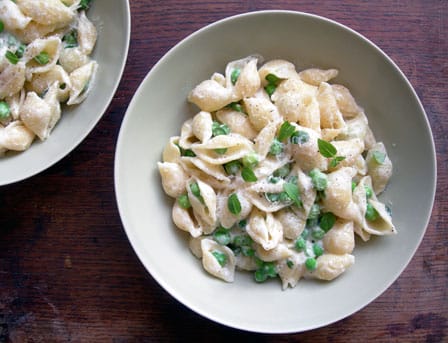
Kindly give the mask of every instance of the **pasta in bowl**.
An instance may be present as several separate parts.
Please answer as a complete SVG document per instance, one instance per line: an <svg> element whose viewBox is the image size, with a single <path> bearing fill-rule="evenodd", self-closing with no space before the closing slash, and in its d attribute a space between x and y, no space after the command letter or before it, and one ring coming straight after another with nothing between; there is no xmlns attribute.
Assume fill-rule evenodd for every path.
<svg viewBox="0 0 448 343"><path fill-rule="evenodd" d="M397 233L388 207L376 197L384 190L392 174L392 163L382 142L377 142L368 124L367 116L346 87L329 83L339 72L335 69L324 70L311 68L297 72L293 64L284 60L270 60L258 67L260 58L249 57L228 63L224 75L217 72L194 88L187 98L201 110L183 123L179 136L171 137L163 152L163 161L158 163L163 188L166 194L177 199L172 210L172 219L176 226L191 235L190 247L195 256L201 258L204 269L211 274L227 282L233 282L235 269L253 271L256 282L263 282L269 277L280 277L284 288L295 287L301 277L334 280L354 263L355 233L365 242L373 235L388 235Z"/></svg>
<svg viewBox="0 0 448 343"><path fill-rule="evenodd" d="M413 89L395 64L376 46L350 29L326 19L305 13L282 11L264 11L231 17L199 30L174 47L149 72L131 101L121 127L115 156L115 188L118 207L125 231L138 257L154 279L175 298L194 311L221 324L249 331L272 333L300 332L332 323L354 313L378 297L402 272L418 247L428 222L435 190L435 160L431 132L423 109ZM319 103L318 96L333 93L342 116L327 117L318 125L305 115L297 119L288 109L302 99L297 95L281 98L284 86L298 87L306 82L306 101L298 102L311 111ZM329 281L315 278L319 262L341 268L324 260L323 255L344 256L345 272ZM268 63L279 60L285 65L294 65L293 81L285 82L293 67L267 71ZM260 78L253 88L241 85L246 64L251 75ZM303 226L309 216L317 218L317 225L309 225L304 239L306 252L301 250ZM366 219L367 203L383 216L380 222ZM343 212L326 201L339 196L351 211ZM249 118L262 101L272 112ZM213 85L214 101L204 102L207 86ZM171 175L163 183L172 196L166 196L158 164L162 172ZM325 198L315 189L312 179L320 189L326 181ZM308 262L311 268L303 267L304 258L312 257L318 263ZM237 272L245 260L250 271ZM418 145L409 133L417 131L419 135ZM319 240L319 235L330 226L334 219L333 227ZM383 166L389 170L374 171L371 166ZM331 278L337 274L321 273L321 278ZM283 259L283 272L275 265ZM203 264L223 279L207 272ZM305 147L312 144L315 148L306 153ZM319 69L319 82L312 81ZM359 173L365 161L367 172ZM343 104L338 99L352 99Z"/></svg>
<svg viewBox="0 0 448 343"><path fill-rule="evenodd" d="M101 117L109 102L120 79L126 58L129 38L129 9L127 1L120 1L118 13L112 13L104 0L65 0L38 1L20 0L16 1L6 0L0 2L0 163L2 171L0 184L6 184L24 179L41 171L56 162L77 145L87 134ZM110 41L116 47L117 55L111 57L105 44ZM107 28L116 24L117 28L108 32ZM95 102L88 98L94 93ZM102 87L96 87L99 81Z"/></svg>

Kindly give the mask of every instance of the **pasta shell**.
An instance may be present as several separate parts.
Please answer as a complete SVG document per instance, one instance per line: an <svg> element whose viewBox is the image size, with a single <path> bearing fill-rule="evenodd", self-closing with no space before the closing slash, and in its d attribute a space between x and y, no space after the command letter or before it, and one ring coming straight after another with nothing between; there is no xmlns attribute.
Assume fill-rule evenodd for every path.
<svg viewBox="0 0 448 343"><path fill-rule="evenodd" d="M192 126L192 130L194 135L203 143L209 140L212 136L212 125L213 123L211 115L209 112L201 111L193 117Z"/></svg>
<svg viewBox="0 0 448 343"><path fill-rule="evenodd" d="M344 254L348 254L352 253L355 245L354 230L354 226L352 221L337 221L333 227L327 232L323 238L323 246L325 250L329 253L340 255Z"/></svg>
<svg viewBox="0 0 448 343"><path fill-rule="evenodd" d="M247 233L249 234L253 241L261 245L264 250L271 250L275 248L280 242L282 240L283 234L281 223L275 219L272 213L264 213L258 210L254 209L250 216L249 223L247 227Z"/></svg>
<svg viewBox="0 0 448 343"><path fill-rule="evenodd" d="M188 175L184 171L182 167L178 163L166 162L162 163L158 162L158 166L159 172L161 176L163 189L164 189L165 193L171 197L176 198L185 193L185 186L188 179Z"/></svg>
<svg viewBox="0 0 448 343"><path fill-rule="evenodd" d="M188 96L188 101L198 106L202 111L213 112L218 110L222 108L228 104L232 102L232 90L223 86L215 80L205 80L198 85L192 90Z"/></svg>
<svg viewBox="0 0 448 343"><path fill-rule="evenodd" d="M180 230L188 232L192 237L198 237L202 235L203 231L202 229L190 211L183 208L179 206L178 202L176 201L173 206L172 211L172 218L174 223Z"/></svg>
<svg viewBox="0 0 448 343"><path fill-rule="evenodd" d="M3 23L5 28L9 31L18 30L22 30L28 25L31 20L31 18L23 14L15 2L11 1L0 1L0 19Z"/></svg>
<svg viewBox="0 0 448 343"><path fill-rule="evenodd" d="M298 76L294 64L285 60L277 59L275 60L271 60L267 62L260 68L258 72L263 86L264 86L269 82L265 79L267 75L271 74L275 75L278 79L287 79Z"/></svg>
<svg viewBox="0 0 448 343"><path fill-rule="evenodd" d="M0 150L7 151L5 150L23 151L28 149L35 137L34 133L25 126L19 121L15 121L3 128L0 124Z"/></svg>
<svg viewBox="0 0 448 343"><path fill-rule="evenodd" d="M355 260L354 256L349 254L338 255L334 254L325 254L318 257L317 262L317 269L310 274L319 279L329 281L334 279L346 271L350 267L354 264Z"/></svg>
<svg viewBox="0 0 448 343"><path fill-rule="evenodd" d="M299 72L299 77L304 81L312 85L317 86L324 82L327 82L334 78L338 76L338 70L336 69L329 69L325 70L316 68L309 68Z"/></svg>
<svg viewBox="0 0 448 343"><path fill-rule="evenodd" d="M93 86L94 80L98 66L97 62L92 61L87 64L73 71L70 75L71 87L69 100L67 101L67 105L72 105L79 104L85 100Z"/></svg>
<svg viewBox="0 0 448 343"><path fill-rule="evenodd" d="M232 250L225 246L220 245L211 239L204 239L201 241L202 255L202 263L205 270L212 275L227 282L233 282L236 263L234 254L233 254ZM226 256L226 262L224 266L221 266L217 259L213 254L214 252L218 252Z"/></svg>

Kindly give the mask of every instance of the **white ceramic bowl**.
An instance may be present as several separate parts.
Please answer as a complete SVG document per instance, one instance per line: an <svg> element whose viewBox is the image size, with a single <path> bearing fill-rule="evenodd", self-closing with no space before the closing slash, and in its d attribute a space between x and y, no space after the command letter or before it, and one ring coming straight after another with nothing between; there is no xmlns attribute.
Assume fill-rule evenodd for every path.
<svg viewBox="0 0 448 343"><path fill-rule="evenodd" d="M41 143L37 138L28 150L18 153L10 153L5 157L0 157L0 186L23 180L43 171L60 160L73 150L92 130L105 112L113 97L120 81L127 58L130 38L130 9L128 0L119 0L114 2L114 6L110 6L110 0L94 0L87 14L97 28L98 34L97 42L92 57L99 65L94 87L85 101L78 106L63 107L61 120L57 124L47 140Z"/></svg>
<svg viewBox="0 0 448 343"><path fill-rule="evenodd" d="M354 31L330 20L304 13L277 11L244 14L226 19L208 26L191 35L173 48L155 65L142 83L131 102L121 127L117 146L115 164L115 186L118 205L124 227L131 243L142 263L163 288L182 303L203 316L228 326L250 331L269 333L299 332L330 324L354 313L376 298L396 280L413 256L424 234L429 220L435 192L436 176L435 151L431 131L423 108L415 92L401 71L379 48ZM360 105L364 107L377 138L385 143L395 168L389 187L381 199L393 204L393 218L399 235L370 240L366 245L358 242L354 252L356 263L348 272L331 282L299 281L296 288L283 291L278 280L256 285L251 274L237 271L235 283L229 284L209 276L203 269L200 261L189 252L186 234L175 227L171 219L172 200L164 195L156 164L169 137L178 134L182 123L199 110L186 102L187 94L193 87L216 71L223 72L227 62L253 54L261 54L266 59L281 58L291 61L300 68L314 66L339 69L340 73L336 81L349 87Z"/></svg>

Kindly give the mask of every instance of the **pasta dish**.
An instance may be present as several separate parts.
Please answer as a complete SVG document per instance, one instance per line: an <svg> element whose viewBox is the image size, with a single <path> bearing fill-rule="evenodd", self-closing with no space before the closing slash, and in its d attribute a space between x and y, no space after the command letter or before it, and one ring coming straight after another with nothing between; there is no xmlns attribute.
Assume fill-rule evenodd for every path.
<svg viewBox="0 0 448 343"><path fill-rule="evenodd" d="M197 114L183 123L178 136L171 137L163 151L162 161L158 165L164 192L175 200L172 210L173 223L181 230L188 232L190 237L189 247L195 256L201 259L203 267L211 275L228 282L233 282L236 270L251 271L256 282L278 277L281 281L283 289L295 287L301 278L333 280L354 264L355 235L367 242L373 234L377 236L395 234L396 230L392 222L390 208L377 197L385 188L392 174L392 163L382 142L377 141L368 124L367 116L346 87L331 81L338 75L338 70L310 68L298 72L291 62L278 59L262 63L259 56L251 56L228 63L223 74L217 72L196 86L189 94L188 100L199 108Z"/></svg>
<svg viewBox="0 0 448 343"><path fill-rule="evenodd" d="M8 151L23 151L29 148L36 137L42 141L46 140L61 117L61 104L74 105L81 103L87 96L91 88L98 63L90 58L96 43L97 33L96 28L85 15L91 0L0 0L0 157Z"/></svg>

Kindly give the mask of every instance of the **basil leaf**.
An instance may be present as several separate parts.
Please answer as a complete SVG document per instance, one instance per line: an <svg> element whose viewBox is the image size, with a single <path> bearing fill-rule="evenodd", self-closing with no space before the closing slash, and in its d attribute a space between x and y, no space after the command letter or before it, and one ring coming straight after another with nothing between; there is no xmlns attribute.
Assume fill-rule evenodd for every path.
<svg viewBox="0 0 448 343"><path fill-rule="evenodd" d="M227 204L229 210L232 214L237 215L241 212L241 204L239 200L237 195L234 193L230 195L228 199Z"/></svg>
<svg viewBox="0 0 448 343"><path fill-rule="evenodd" d="M251 169L247 167L243 167L241 174L244 181L249 182L255 182L258 180L256 176L252 170L253 169Z"/></svg>
<svg viewBox="0 0 448 343"><path fill-rule="evenodd" d="M298 206L302 206L302 203L300 198L299 189L297 185L293 183L289 183L289 182L283 184L283 189L292 201Z"/></svg>
<svg viewBox="0 0 448 343"><path fill-rule="evenodd" d="M287 121L285 121L281 126L279 131L278 138L279 141L282 141L290 137L295 131L295 127Z"/></svg>
<svg viewBox="0 0 448 343"><path fill-rule="evenodd" d="M330 158L335 156L337 152L337 150L331 143L324 140L318 138L318 145L319 151L323 157Z"/></svg>
<svg viewBox="0 0 448 343"><path fill-rule="evenodd" d="M342 161L347 157L344 156L337 156L333 158L330 162L329 166L330 168L334 168Z"/></svg>
<svg viewBox="0 0 448 343"><path fill-rule="evenodd" d="M319 224L320 228L326 232L328 232L334 225L336 221L336 216L331 212L327 212L322 215L322 216Z"/></svg>
<svg viewBox="0 0 448 343"><path fill-rule="evenodd" d="M11 64L15 64L14 65L18 63L19 59L16 54L9 50L7 52L6 50L5 56Z"/></svg>

